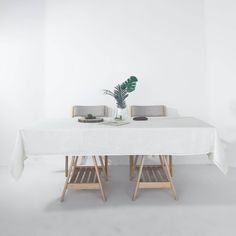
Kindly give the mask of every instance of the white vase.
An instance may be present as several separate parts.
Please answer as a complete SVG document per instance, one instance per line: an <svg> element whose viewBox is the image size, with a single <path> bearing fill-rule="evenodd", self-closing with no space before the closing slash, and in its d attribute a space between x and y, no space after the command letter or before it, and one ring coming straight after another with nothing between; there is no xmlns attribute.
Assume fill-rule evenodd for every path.
<svg viewBox="0 0 236 236"><path fill-rule="evenodd" d="M120 108L116 107L115 112L115 119L118 120L126 120L128 117L128 112L127 107L125 108Z"/></svg>

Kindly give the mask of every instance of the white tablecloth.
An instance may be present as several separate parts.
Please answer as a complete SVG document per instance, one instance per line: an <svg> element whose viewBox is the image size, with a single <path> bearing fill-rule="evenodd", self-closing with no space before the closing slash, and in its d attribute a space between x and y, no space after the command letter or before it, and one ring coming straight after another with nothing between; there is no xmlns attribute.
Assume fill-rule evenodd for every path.
<svg viewBox="0 0 236 236"><path fill-rule="evenodd" d="M67 155L82 155L86 156L93 155L144 155L173 155L177 156L181 155L191 155L208 154L209 158L218 166L223 173L227 173L227 166L225 162L224 153L216 129L212 126L195 118L187 117L178 117L176 118L164 117L158 118L151 118L147 121L136 121L130 120L129 124L115 127L106 125L99 123L80 123L75 119L57 119L44 121L20 130L18 134L16 145L13 152L11 171L14 178L19 178L24 168L24 162L27 156L42 155L56 155L60 154Z"/></svg>

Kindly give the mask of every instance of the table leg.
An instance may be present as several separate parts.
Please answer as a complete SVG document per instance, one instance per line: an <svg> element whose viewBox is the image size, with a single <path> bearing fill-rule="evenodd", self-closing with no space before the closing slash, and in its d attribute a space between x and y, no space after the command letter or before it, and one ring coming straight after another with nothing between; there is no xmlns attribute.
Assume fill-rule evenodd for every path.
<svg viewBox="0 0 236 236"><path fill-rule="evenodd" d="M135 171L137 163L139 156L140 155L136 155L136 156L134 160L134 165L133 163L134 171Z"/></svg>
<svg viewBox="0 0 236 236"><path fill-rule="evenodd" d="M68 175L68 156L66 156L65 159L65 177L69 176Z"/></svg>
<svg viewBox="0 0 236 236"><path fill-rule="evenodd" d="M169 155L169 168L171 176L172 178L173 176L173 162L172 157L173 156Z"/></svg>
<svg viewBox="0 0 236 236"><path fill-rule="evenodd" d="M108 156L105 156L105 169L106 175L108 178Z"/></svg>
<svg viewBox="0 0 236 236"><path fill-rule="evenodd" d="M161 158L164 164L164 169L166 173L166 175L170 183L172 191L173 191L174 198L175 200L177 199L175 187L173 183L173 182L169 168L169 166L167 162L167 157L169 156L162 156Z"/></svg>
<svg viewBox="0 0 236 236"><path fill-rule="evenodd" d="M67 188L70 178L72 175L71 175L73 168L73 167L75 163L75 157L72 157L71 163L70 166L66 180L64 186L63 191L61 197L61 199L60 199L62 203L64 200L64 198Z"/></svg>
<svg viewBox="0 0 236 236"><path fill-rule="evenodd" d="M139 171L136 184L135 189L133 196L133 202L136 198L136 197L139 186L141 176L144 162L144 156L142 156L141 159L140 168L139 166Z"/></svg>
<svg viewBox="0 0 236 236"><path fill-rule="evenodd" d="M99 156L100 163L102 168L103 172L104 175L106 180L108 180L108 177L107 177L105 165L103 161L103 157L101 156Z"/></svg>
<svg viewBox="0 0 236 236"><path fill-rule="evenodd" d="M99 173L98 167L97 164L96 158L97 157L93 156L93 161L95 168L96 173L100 188L103 200L106 201L106 197L104 192L101 180Z"/></svg>
<svg viewBox="0 0 236 236"><path fill-rule="evenodd" d="M134 156L132 155L129 156L129 161L130 175L130 180L132 180L134 176Z"/></svg>

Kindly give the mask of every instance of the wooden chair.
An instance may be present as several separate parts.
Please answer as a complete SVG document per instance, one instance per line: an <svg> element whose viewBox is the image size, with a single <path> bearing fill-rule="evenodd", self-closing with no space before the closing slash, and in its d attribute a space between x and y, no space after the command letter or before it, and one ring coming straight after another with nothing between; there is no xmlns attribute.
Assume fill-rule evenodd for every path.
<svg viewBox="0 0 236 236"><path fill-rule="evenodd" d="M81 163L83 158L86 157L73 156L69 168L69 156L65 156L65 173L66 179L63 191L61 198L61 201L64 201L64 197L67 189L100 189L101 191L104 202L106 198L103 188L101 178L102 173L107 181L108 174L108 156L99 156L100 165L99 167L97 163L96 156L92 156L94 166L85 166L77 165L79 161ZM106 106L82 106L76 105L78 106L73 106L72 111L72 118L81 116L85 116L89 114L93 114L97 117L105 117L109 114Z"/></svg>
<svg viewBox="0 0 236 236"><path fill-rule="evenodd" d="M159 155L160 165L144 165L144 156L141 156L141 160L139 165L137 165L138 159L140 158L139 154L135 156L129 156L130 168L130 179L133 179L135 175L135 172L137 172L137 177L136 184L133 196L133 200L135 200L137 195L138 189L147 188L171 188L173 191L174 197L176 200L176 193L172 178L173 174L172 161L172 155ZM156 105L154 106L131 106L131 117L139 116L154 117L162 117L166 116L166 107L163 105Z"/></svg>
<svg viewBox="0 0 236 236"><path fill-rule="evenodd" d="M77 105L72 107L72 118L81 116L85 116L89 114L92 114L96 116L97 117L107 117L108 115L108 109L107 107L102 105L98 106L87 106ZM65 158L65 175L66 177L68 176L69 164L68 166L69 158L67 155ZM104 161L105 162L104 165L106 174L108 174L108 158L109 157L105 156Z"/></svg>

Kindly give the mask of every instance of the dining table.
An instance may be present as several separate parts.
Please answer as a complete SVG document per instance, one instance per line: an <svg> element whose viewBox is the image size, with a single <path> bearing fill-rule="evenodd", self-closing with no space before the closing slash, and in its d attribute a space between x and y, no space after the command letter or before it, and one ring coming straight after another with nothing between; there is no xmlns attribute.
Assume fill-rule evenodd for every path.
<svg viewBox="0 0 236 236"><path fill-rule="evenodd" d="M16 143L12 154L11 173L15 179L19 179L24 169L24 163L28 157L32 158L45 155L49 158L53 155L74 156L101 156L105 155L117 158L123 158L129 155L171 155L176 157L199 155L205 154L224 174L227 172L227 165L222 145L216 128L205 122L193 117L151 117L144 121L135 121L130 118L122 125L109 125L110 118L104 118L104 122L98 123L86 123L78 122L78 117L75 118L49 119L36 122L23 128L18 131Z"/></svg>

